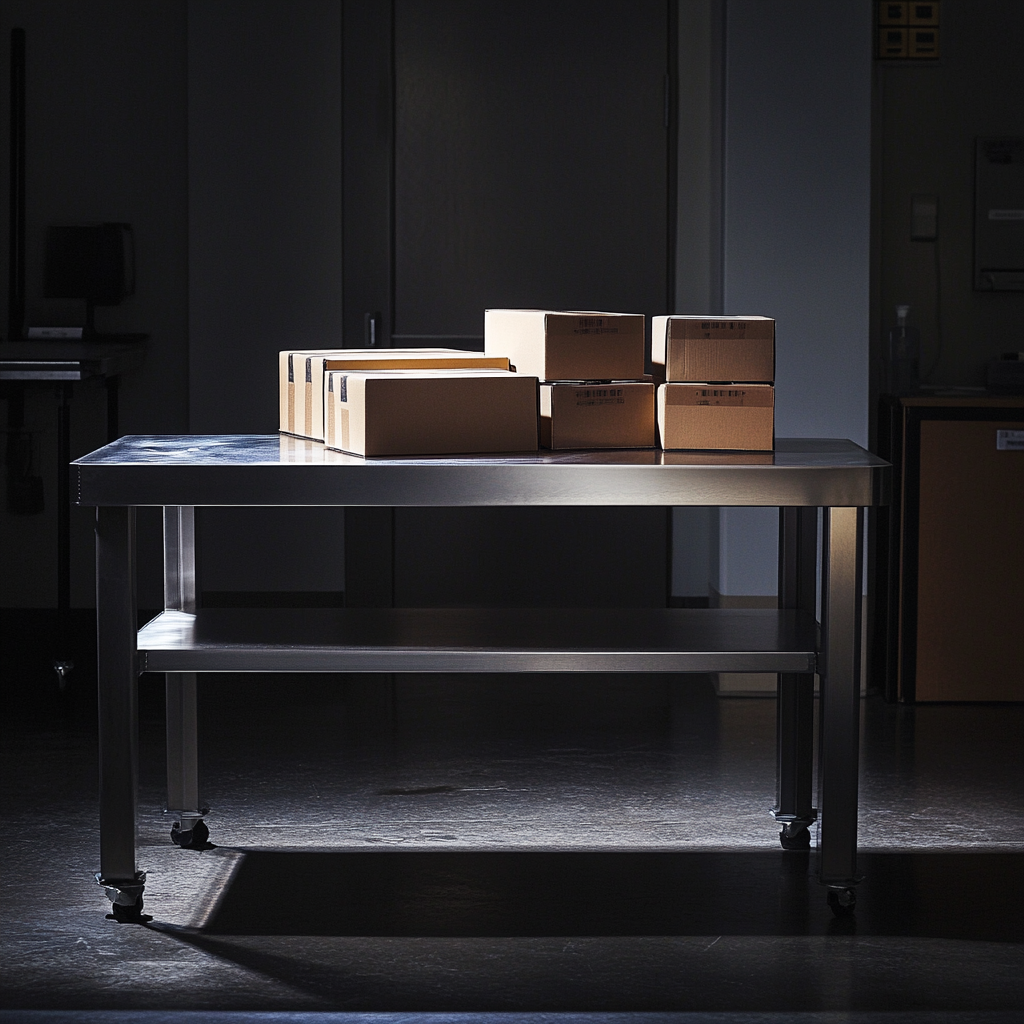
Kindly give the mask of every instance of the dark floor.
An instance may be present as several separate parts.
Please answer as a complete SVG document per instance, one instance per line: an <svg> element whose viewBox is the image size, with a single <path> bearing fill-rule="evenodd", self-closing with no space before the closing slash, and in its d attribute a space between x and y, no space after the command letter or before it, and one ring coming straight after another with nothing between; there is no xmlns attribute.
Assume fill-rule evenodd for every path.
<svg viewBox="0 0 1024 1024"><path fill-rule="evenodd" d="M891 706L872 696L865 700L861 814L862 882L854 919L834 920L813 877L814 855L781 851L767 809L774 798L774 700L717 698L705 677L354 677L208 676L201 678L202 769L214 849L197 854L172 847L162 806L162 681L142 677L140 865L148 870L146 927L105 920L105 899L92 877L97 865L94 675L80 665L63 696L27 637L14 637L8 619L3 670L0 777L4 856L0 913L0 1022L195 1021L544 1021L645 1022L910 1021L1007 1022L1024 1017L1024 705Z"/></svg>

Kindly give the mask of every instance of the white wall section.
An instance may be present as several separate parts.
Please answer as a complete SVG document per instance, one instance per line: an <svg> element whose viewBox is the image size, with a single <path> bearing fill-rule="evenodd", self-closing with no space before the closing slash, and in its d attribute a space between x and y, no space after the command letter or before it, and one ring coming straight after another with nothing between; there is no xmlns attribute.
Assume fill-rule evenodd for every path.
<svg viewBox="0 0 1024 1024"><path fill-rule="evenodd" d="M866 446L868 422L869 244L870 213L871 6L858 0L728 0L725 25L724 312L772 315L777 322L776 429L779 436L846 437ZM730 595L769 595L776 591L777 517L774 511L722 510L719 534L719 592Z"/></svg>

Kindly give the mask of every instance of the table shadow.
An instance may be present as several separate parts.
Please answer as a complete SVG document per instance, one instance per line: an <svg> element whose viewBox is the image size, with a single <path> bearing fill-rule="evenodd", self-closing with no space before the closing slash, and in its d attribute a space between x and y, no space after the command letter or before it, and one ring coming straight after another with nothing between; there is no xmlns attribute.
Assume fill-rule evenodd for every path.
<svg viewBox="0 0 1024 1024"><path fill-rule="evenodd" d="M854 917L836 920L826 906L825 891L814 878L815 853L772 851L726 852L551 852L256 850L234 850L234 864L195 931L210 935L278 935L407 937L630 936L740 935L781 936L847 934L1016 942L1024 940L1024 852L863 852L858 860L863 876Z"/></svg>

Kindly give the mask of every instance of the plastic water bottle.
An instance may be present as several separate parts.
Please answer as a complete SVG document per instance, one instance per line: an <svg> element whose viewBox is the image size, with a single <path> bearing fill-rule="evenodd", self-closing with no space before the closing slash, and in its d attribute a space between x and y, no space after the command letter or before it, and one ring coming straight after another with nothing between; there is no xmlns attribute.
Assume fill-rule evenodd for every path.
<svg viewBox="0 0 1024 1024"><path fill-rule="evenodd" d="M886 388L889 393L900 396L910 395L918 391L920 384L920 337L918 329L906 323L910 307L906 305L897 305L897 325L888 331L888 342L886 354L887 372Z"/></svg>

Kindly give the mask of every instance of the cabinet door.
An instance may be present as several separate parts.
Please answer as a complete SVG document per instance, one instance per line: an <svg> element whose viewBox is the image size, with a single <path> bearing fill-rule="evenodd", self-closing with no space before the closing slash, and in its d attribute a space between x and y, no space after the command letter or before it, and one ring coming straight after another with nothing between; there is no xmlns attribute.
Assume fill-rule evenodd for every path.
<svg viewBox="0 0 1024 1024"><path fill-rule="evenodd" d="M1024 700L1024 451L997 449L998 429L1024 429L1024 422L924 419L920 424L917 609L915 695L918 701L987 701Z"/></svg>

